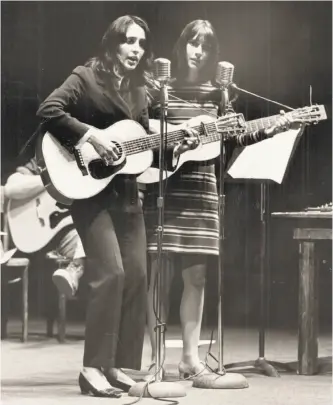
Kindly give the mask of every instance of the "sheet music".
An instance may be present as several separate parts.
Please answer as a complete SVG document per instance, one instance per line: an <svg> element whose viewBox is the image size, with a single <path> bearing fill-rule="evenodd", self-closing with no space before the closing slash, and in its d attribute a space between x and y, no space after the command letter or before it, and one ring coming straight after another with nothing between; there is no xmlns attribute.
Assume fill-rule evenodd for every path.
<svg viewBox="0 0 333 405"><path fill-rule="evenodd" d="M292 129L276 135L272 138L263 141L246 147L243 150L231 165L227 172L233 179L249 179L272 180L279 184L282 183L287 167L297 143L298 139L301 136L302 130L298 129Z"/></svg>

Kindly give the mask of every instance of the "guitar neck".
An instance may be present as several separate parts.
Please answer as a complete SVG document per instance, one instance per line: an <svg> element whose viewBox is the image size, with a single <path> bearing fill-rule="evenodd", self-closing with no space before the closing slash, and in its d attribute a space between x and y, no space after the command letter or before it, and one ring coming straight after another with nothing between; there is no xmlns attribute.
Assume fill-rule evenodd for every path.
<svg viewBox="0 0 333 405"><path fill-rule="evenodd" d="M140 143L142 140L142 145L137 147L140 151L147 150L156 150L159 148L161 139L161 135L159 134L155 134L147 137L143 139L140 139ZM181 130L175 130L173 131L168 131L165 144L166 147L170 147L176 144L184 139L184 132ZM198 130L199 130L199 126L192 128Z"/></svg>
<svg viewBox="0 0 333 405"><path fill-rule="evenodd" d="M246 128L247 132L252 132L268 128L276 124L277 121L280 116L281 115L274 115L272 116L266 117L254 120L248 121L246 123ZM292 116L292 112L284 114L288 117L288 116Z"/></svg>
<svg viewBox="0 0 333 405"><path fill-rule="evenodd" d="M157 150L160 146L160 142L161 138L160 134L156 134L135 140L128 141L123 144L125 148L126 153L131 154L142 152L148 150ZM219 139L219 134L216 133L216 127L215 122L211 122L203 125L198 125L190 127L198 132L200 138L205 134L205 139L204 143L213 142ZM184 130L174 130L172 131L168 131L166 139L165 146L168 147L175 146L179 142L183 141L184 137Z"/></svg>

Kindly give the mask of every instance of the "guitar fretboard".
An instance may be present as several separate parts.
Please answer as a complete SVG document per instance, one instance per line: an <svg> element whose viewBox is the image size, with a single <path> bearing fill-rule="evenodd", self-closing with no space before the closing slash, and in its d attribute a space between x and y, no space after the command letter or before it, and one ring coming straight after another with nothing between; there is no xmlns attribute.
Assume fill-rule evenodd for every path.
<svg viewBox="0 0 333 405"><path fill-rule="evenodd" d="M246 126L247 132L252 132L267 128L269 128L271 126L275 125L276 121L277 121L278 115L274 116L266 117L259 119L258 119L251 121L246 122Z"/></svg>
<svg viewBox="0 0 333 405"><path fill-rule="evenodd" d="M252 132L271 127L271 126L275 125L278 119L282 115L274 115L272 116L266 117L246 122L246 127L248 132ZM297 112L290 112L285 114L288 117L297 118L298 116Z"/></svg>
<svg viewBox="0 0 333 405"><path fill-rule="evenodd" d="M134 154L148 150L157 150L159 147L161 138L160 134L155 134L146 137L142 137L124 142L122 145L124 149L125 153L129 155ZM229 134L238 130L232 127L220 128L221 125L216 123L217 122L207 123L208 124L198 125L190 128L198 132L200 139L201 143L204 144L217 141L220 139L221 133L227 133ZM166 146L172 146L176 144L184 139L184 130L175 130L173 131L168 131L166 143ZM216 130L219 126L219 132Z"/></svg>

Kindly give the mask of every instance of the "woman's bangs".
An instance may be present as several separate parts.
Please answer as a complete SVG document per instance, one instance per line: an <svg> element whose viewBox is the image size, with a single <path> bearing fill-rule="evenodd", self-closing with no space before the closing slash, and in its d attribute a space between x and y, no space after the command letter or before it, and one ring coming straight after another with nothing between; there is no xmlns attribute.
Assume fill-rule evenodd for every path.
<svg viewBox="0 0 333 405"><path fill-rule="evenodd" d="M212 49L216 48L216 39L214 34L210 28L205 26L200 26L202 27L193 27L191 32L187 40L187 42L192 41L199 41L203 44Z"/></svg>
<svg viewBox="0 0 333 405"><path fill-rule="evenodd" d="M216 40L214 35L212 31L209 29L202 28L199 32L198 32L196 40L197 39L203 44L209 47L210 49L214 49L215 48Z"/></svg>

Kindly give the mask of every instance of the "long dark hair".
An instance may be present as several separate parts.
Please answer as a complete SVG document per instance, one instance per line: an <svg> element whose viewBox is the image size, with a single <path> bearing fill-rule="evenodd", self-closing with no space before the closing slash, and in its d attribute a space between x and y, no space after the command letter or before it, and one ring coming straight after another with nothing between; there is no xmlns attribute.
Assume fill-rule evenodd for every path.
<svg viewBox="0 0 333 405"><path fill-rule="evenodd" d="M197 19L186 25L175 45L173 53L175 61L174 66L176 66L175 74L174 75L178 81L179 80L185 79L188 69L186 58L186 47L189 41L193 40L194 38L203 39L204 43L209 47L209 56L205 68L202 72L202 80L209 80L214 77L219 54L219 45L215 31L212 25L209 21Z"/></svg>
<svg viewBox="0 0 333 405"><path fill-rule="evenodd" d="M145 47L145 52L136 69L130 74L130 78L135 84L140 85L145 84L146 80L150 75L151 65L153 57L151 42L151 34L147 23L139 17L130 15L126 15L118 18L110 24L103 37L100 46L99 54L91 59L85 64L101 74L110 74L115 77L117 76L116 69L117 63L116 54L118 46L126 41L126 33L130 25L136 24L144 30L146 36Z"/></svg>

